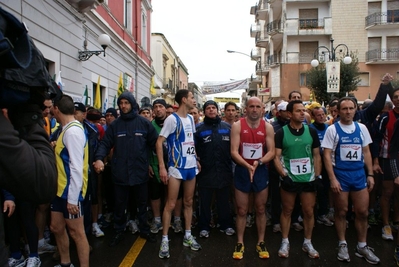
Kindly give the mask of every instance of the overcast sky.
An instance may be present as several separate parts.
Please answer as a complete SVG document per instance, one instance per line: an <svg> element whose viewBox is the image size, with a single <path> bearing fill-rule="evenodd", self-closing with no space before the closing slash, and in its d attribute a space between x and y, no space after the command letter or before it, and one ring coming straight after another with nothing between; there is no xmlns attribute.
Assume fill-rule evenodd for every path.
<svg viewBox="0 0 399 267"><path fill-rule="evenodd" d="M185 0L152 0L153 7L151 32L162 33L166 38L189 72L189 82L195 82L199 85L206 81L229 81L233 79L237 80L249 78L252 73L255 77L255 62L248 57L240 54L230 54L225 50L233 50L249 54L255 46L255 39L250 37L250 28L254 21L254 16L250 14L250 7L255 4L256 0L203 0L199 1Z"/></svg>

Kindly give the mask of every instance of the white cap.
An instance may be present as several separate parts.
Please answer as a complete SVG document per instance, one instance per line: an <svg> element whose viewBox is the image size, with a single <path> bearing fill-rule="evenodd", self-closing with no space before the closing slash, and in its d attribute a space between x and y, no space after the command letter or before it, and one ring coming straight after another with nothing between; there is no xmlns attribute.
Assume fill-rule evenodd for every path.
<svg viewBox="0 0 399 267"><path fill-rule="evenodd" d="M286 111L286 110L288 103L289 102L283 101L277 106L277 111Z"/></svg>

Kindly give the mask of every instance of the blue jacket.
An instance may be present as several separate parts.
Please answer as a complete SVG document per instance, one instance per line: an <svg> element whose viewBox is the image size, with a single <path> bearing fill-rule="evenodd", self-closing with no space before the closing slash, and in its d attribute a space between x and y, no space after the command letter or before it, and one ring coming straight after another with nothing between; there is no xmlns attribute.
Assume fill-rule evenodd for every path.
<svg viewBox="0 0 399 267"><path fill-rule="evenodd" d="M118 185L127 185L131 186L141 184L148 181L149 157L149 153L155 150L155 146L158 134L150 121L138 115L138 105L133 95L129 92L124 92L118 99L118 104L120 111L120 99L126 99L132 104L132 110L128 113L121 112L121 116L112 122L108 127L105 133L104 137L101 141L95 154L94 160L103 160L113 147L113 154L111 162L113 182Z"/></svg>
<svg viewBox="0 0 399 267"><path fill-rule="evenodd" d="M232 160L230 152L230 138L231 126L227 123L221 121L219 117L213 120L205 117L204 122L197 125L196 132L194 135L195 139L196 153L200 160L201 167L201 171L197 176L198 187L217 188L222 188L231 185L233 180L232 164Z"/></svg>

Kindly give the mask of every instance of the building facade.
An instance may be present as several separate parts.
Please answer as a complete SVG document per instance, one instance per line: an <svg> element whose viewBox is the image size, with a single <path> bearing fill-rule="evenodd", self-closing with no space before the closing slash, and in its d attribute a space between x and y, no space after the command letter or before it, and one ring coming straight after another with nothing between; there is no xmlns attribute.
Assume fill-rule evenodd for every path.
<svg viewBox="0 0 399 267"><path fill-rule="evenodd" d="M182 61L178 56L171 45L162 33L151 33L151 56L153 60L154 80L155 91L152 97L154 99L160 96L165 99L167 103L174 104L175 93L180 89L188 89L188 83L189 76L188 70Z"/></svg>
<svg viewBox="0 0 399 267"><path fill-rule="evenodd" d="M361 81L354 93L358 100L363 100L369 97L374 98L382 77L386 73L390 73L399 80L399 0L382 0L378 1L370 0L313 0L306 1L298 0L260 0L256 6L252 6L250 12L255 18L255 22L251 27L251 36L255 38L255 48L252 52L255 60L259 60L257 66L256 73L261 76L252 83L250 87L254 92L260 87L268 88L265 98L270 99L287 98L290 91L295 90L301 91L305 101L309 100L310 92L306 85L306 73L311 67L310 62L316 56L328 57L328 51L319 47L323 46L332 51L330 40L334 38L334 47L339 44L345 44L349 49L349 53L354 53L359 61L360 75ZM336 58L344 57L347 51L343 45L336 50ZM324 55L320 53L324 50Z"/></svg>
<svg viewBox="0 0 399 267"><path fill-rule="evenodd" d="M139 103L144 98L150 96L150 83L153 72L151 68L150 45L150 32L152 7L150 0L51 0L47 1L37 0L2 0L0 5L26 24L29 30L29 34L43 54L48 64L49 73L61 76L64 93L72 96L76 102L87 98L86 104L93 105L95 97L97 84L100 83L101 104L101 111L107 107L112 107L117 94L119 77L123 76L123 89L132 91ZM83 51L101 51L102 49L97 39L101 34L106 34L111 38L111 43L105 50L105 54L93 55L87 60L79 60L79 54ZM83 97L87 87L88 97Z"/></svg>

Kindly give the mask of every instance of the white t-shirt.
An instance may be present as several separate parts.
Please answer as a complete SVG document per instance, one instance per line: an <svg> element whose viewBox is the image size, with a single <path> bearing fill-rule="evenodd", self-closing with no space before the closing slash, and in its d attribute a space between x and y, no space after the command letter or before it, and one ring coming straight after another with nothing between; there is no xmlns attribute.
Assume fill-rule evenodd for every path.
<svg viewBox="0 0 399 267"><path fill-rule="evenodd" d="M327 128L326 132L321 144L321 147L324 148L332 149L332 162L333 166L335 166L335 158L333 155L335 155L335 151L339 140L337 133L336 128L334 124L333 124ZM372 140L369 132L367 128L364 124L360 123L358 123L360 130L360 134L362 141L362 147L365 147L372 143ZM356 128L354 123L353 122L349 125L343 124L340 122L338 122L342 130L346 133L351 134L354 132Z"/></svg>

